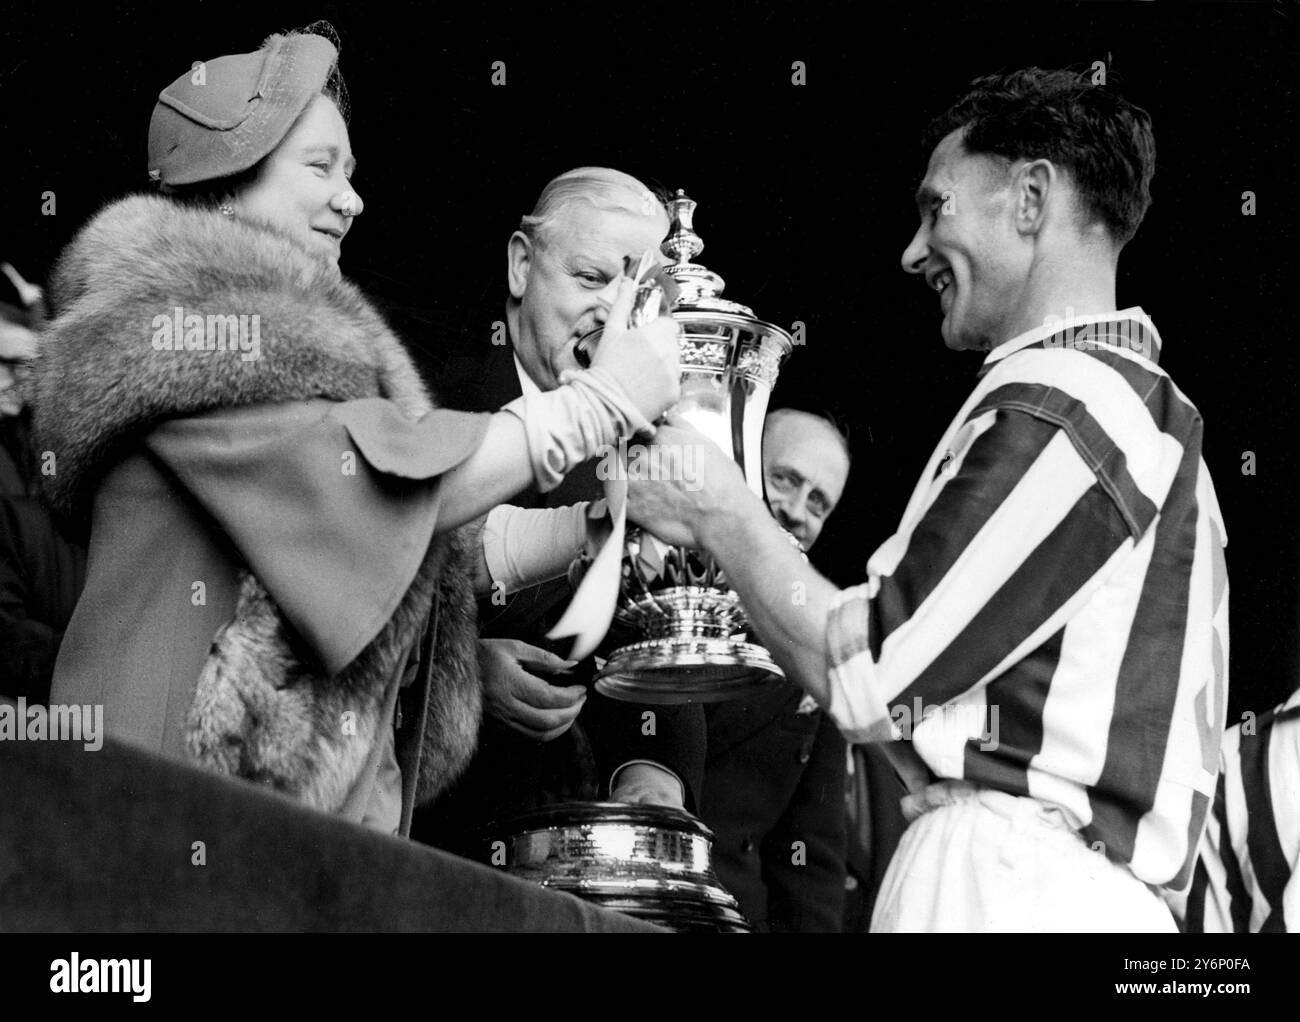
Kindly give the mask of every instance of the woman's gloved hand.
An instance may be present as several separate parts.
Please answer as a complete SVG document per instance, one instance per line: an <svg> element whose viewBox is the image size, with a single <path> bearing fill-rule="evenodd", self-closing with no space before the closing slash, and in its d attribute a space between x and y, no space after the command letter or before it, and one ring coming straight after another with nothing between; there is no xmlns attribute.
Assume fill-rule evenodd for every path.
<svg viewBox="0 0 1300 1022"><path fill-rule="evenodd" d="M653 422L677 401L680 391L679 341L681 328L671 317L662 316L636 328L627 327L637 285L625 276L619 282L618 293L608 315L601 338L592 357L592 368L608 372L631 400L646 420Z"/></svg>

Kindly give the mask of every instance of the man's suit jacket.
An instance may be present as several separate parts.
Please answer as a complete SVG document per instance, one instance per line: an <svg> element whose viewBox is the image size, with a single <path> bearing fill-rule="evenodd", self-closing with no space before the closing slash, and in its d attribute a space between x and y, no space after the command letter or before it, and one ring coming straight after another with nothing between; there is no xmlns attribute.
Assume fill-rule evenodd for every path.
<svg viewBox="0 0 1300 1022"><path fill-rule="evenodd" d="M900 804L907 791L881 745L852 745L854 775L849 786L848 840L846 894L844 908L844 932L868 932L876 899L888 867L907 827Z"/></svg>
<svg viewBox="0 0 1300 1022"><path fill-rule="evenodd" d="M0 694L16 697L25 696L29 703L48 703L53 671L62 636L85 583L86 548L68 537L47 507L34 497L0 495Z"/></svg>
<svg viewBox="0 0 1300 1022"><path fill-rule="evenodd" d="M417 813L413 836L443 848L478 857L482 851L478 835L488 823L538 806L566 800L592 800L608 798L607 783L614 769L630 760L645 759L663 764L684 780L687 809L698 807L703 776L705 745L704 713L698 705L651 707L611 700L593 690L573 727L551 742L534 741L485 715L478 754L460 784L428 809ZM480 600L480 633L485 638L514 637L567 657L571 641L547 641L544 633L559 619L573 591L563 578L508 596L503 607L489 599ZM479 362L449 366L438 389L444 407L493 412L522 394L511 347L497 346ZM572 472L556 490L543 496L533 486L508 502L521 507L557 507L602 496L592 462ZM590 658L557 684L591 683L594 664ZM643 713L653 712L653 728L649 727Z"/></svg>
<svg viewBox="0 0 1300 1022"><path fill-rule="evenodd" d="M788 680L754 696L707 706L708 744L701 818L715 831L714 865L724 886L735 895L747 917L758 929L782 932L839 932L845 892L846 823L845 818L845 781L846 745L828 716L820 709L799 713L803 690Z"/></svg>

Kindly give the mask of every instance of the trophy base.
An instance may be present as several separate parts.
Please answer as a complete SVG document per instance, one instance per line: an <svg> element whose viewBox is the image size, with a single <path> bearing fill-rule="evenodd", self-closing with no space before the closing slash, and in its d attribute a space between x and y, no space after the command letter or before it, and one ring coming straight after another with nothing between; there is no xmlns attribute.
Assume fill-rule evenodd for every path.
<svg viewBox="0 0 1300 1022"><path fill-rule="evenodd" d="M516 877L582 898L588 902L681 932L751 932L751 928L734 897L721 884L712 865L713 832L697 818L685 811L656 805L569 802L544 806L490 825L484 831L483 861L488 861L487 845L506 848L505 869Z"/></svg>
<svg viewBox="0 0 1300 1022"><path fill-rule="evenodd" d="M718 702L744 697L785 678L784 672L772 660L766 649L755 644L728 639L692 637L650 639L619 648L596 674L595 690L617 700L659 705Z"/></svg>

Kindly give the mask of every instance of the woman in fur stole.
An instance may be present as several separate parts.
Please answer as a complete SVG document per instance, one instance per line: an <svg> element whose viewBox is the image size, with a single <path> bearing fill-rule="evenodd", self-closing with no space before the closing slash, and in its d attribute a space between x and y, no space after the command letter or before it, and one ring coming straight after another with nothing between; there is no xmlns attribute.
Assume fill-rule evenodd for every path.
<svg viewBox="0 0 1300 1022"><path fill-rule="evenodd" d="M529 396L490 416L435 409L402 346L367 300L338 274L341 244L364 207L349 180L353 164L332 40L310 31L270 37L257 52L216 58L188 72L161 93L150 124L149 169L162 194L124 198L99 212L66 249L51 283L54 312L37 366L35 419L48 497L59 512L89 530L88 578L55 667L53 704L102 704L107 736L265 785L303 803L391 832L406 833L414 803L429 800L455 779L474 749L480 713L472 582L486 575L479 531L464 527L533 482L547 489L605 445L646 428L677 396L677 328L669 319L626 331L632 284L622 280L595 363L551 393ZM563 569L576 547L553 540L531 560L540 578Z"/></svg>

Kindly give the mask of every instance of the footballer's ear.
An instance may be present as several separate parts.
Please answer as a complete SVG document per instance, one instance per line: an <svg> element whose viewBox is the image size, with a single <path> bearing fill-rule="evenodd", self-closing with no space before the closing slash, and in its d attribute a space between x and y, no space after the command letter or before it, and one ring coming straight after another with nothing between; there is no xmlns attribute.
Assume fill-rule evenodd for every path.
<svg viewBox="0 0 1300 1022"><path fill-rule="evenodd" d="M1051 160L1037 159L1028 162L1017 172L1015 182L1015 224L1017 232L1023 235L1037 234L1045 221L1045 215L1052 192L1058 184L1058 173Z"/></svg>

